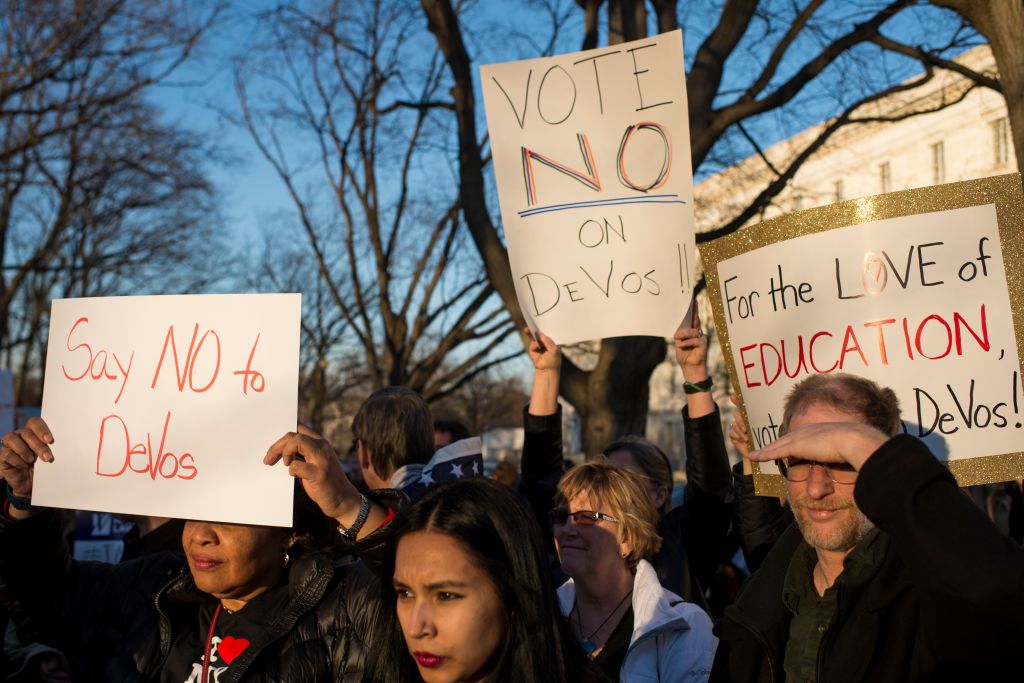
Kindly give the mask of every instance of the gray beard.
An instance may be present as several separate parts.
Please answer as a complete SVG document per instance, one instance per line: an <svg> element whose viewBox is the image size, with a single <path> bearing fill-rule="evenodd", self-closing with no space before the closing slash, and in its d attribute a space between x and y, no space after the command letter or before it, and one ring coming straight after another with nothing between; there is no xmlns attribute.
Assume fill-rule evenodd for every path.
<svg viewBox="0 0 1024 683"><path fill-rule="evenodd" d="M848 551L855 547L875 526L866 516L855 507L850 509L853 514L841 527L827 533L815 527L814 523L804 517L804 510L794 506L794 516L806 542L815 549L836 552Z"/></svg>

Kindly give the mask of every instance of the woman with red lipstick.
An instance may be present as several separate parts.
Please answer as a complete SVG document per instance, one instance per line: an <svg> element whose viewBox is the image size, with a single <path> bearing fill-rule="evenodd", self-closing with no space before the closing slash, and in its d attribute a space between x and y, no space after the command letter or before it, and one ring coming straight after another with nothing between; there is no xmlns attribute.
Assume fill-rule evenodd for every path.
<svg viewBox="0 0 1024 683"><path fill-rule="evenodd" d="M362 677L364 653L380 621L378 581L355 559L336 560L323 551L339 538L337 513L351 504L339 462L328 444L310 431L285 436L268 451L267 464L286 459L296 480L292 529L188 520L181 538L185 554L159 553L118 565L70 561L58 517L51 511L28 505L36 461L51 462L54 437L44 421L34 417L25 428L4 435L0 452L0 471L7 483L8 502L0 523L0 580L15 601L12 616L38 640L64 651L72 665L73 680L184 683L228 681L358 681ZM366 528L357 548L372 553L374 538Z"/></svg>
<svg viewBox="0 0 1024 683"><path fill-rule="evenodd" d="M434 488L396 520L391 552L386 567L394 581L383 588L390 647L377 647L366 680L378 683L485 681L533 681L551 683L602 680L573 640L556 606L538 526L526 505L508 488L484 478L468 478Z"/></svg>

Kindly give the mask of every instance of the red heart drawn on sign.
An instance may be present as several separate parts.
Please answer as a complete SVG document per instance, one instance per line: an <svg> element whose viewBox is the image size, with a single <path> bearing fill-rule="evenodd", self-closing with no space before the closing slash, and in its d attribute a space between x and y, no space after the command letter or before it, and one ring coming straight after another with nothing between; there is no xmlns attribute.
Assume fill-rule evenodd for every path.
<svg viewBox="0 0 1024 683"><path fill-rule="evenodd" d="M234 659L246 649L250 641L247 639L228 636L221 641L218 646L218 654L225 663L229 665Z"/></svg>

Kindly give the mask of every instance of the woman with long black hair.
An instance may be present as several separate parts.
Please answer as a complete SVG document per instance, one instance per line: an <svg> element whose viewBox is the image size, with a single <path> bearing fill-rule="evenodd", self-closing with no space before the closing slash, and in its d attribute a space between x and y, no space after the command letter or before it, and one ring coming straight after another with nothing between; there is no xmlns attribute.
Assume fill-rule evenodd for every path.
<svg viewBox="0 0 1024 683"><path fill-rule="evenodd" d="M481 681L533 681L549 683L602 680L591 668L560 614L546 564L539 528L527 506L509 489L487 479L468 478L440 486L430 491L396 520L390 554L384 570L393 580L383 582L385 611L390 635L389 647L378 647L366 680L378 683Z"/></svg>

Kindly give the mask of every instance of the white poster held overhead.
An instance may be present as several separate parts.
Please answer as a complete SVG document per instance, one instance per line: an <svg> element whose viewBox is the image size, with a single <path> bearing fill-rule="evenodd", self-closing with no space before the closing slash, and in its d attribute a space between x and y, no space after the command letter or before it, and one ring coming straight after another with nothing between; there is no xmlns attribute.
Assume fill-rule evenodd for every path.
<svg viewBox="0 0 1024 683"><path fill-rule="evenodd" d="M301 297L297 294L257 294L89 298L54 300L51 312L42 413L54 436L54 462L37 464L32 501L34 505L156 516L278 526L291 525L293 480L284 468L263 466L262 459L271 444L296 426Z"/></svg>
<svg viewBox="0 0 1024 683"><path fill-rule="evenodd" d="M1021 382L1024 280L1016 264L1024 263L1024 199L1019 175L1014 174L859 199L797 213L751 227L702 247L712 305L730 365L732 384L740 392L754 448L773 442L779 435L784 397L794 384L812 374L851 373L892 388L901 402L903 430L924 440L964 485L1001 481L1024 476L1024 393ZM784 486L774 463L762 463L755 479L758 493L780 494Z"/></svg>
<svg viewBox="0 0 1024 683"><path fill-rule="evenodd" d="M694 248L693 190L681 30L642 40L583 52L481 67L481 80L506 242L520 305L531 328L541 330L560 344L625 335L672 336L692 297Z"/></svg>

